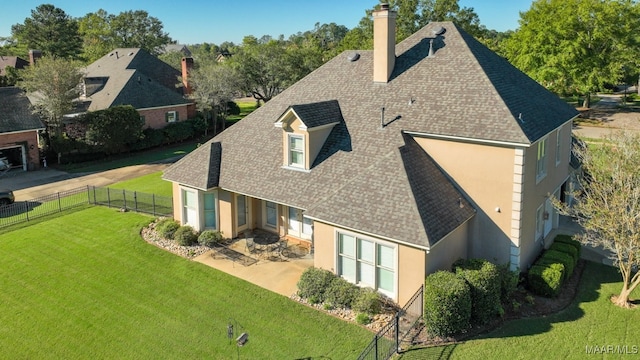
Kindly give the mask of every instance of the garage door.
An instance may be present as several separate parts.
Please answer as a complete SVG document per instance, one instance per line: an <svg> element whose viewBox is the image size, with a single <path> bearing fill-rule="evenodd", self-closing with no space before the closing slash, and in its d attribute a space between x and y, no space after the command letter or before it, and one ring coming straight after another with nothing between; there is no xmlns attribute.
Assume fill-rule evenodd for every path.
<svg viewBox="0 0 640 360"><path fill-rule="evenodd" d="M27 170L26 159L26 152L24 146L20 145L19 146L15 146L3 148L0 148L0 158L6 158L11 165L12 168L21 168L26 171Z"/></svg>

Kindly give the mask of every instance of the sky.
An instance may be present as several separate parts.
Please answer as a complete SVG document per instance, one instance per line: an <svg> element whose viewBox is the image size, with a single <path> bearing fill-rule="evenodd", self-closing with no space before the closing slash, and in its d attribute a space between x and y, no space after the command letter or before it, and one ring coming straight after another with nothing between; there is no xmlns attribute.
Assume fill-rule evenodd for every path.
<svg viewBox="0 0 640 360"><path fill-rule="evenodd" d="M226 41L241 43L245 36L252 35L259 38L266 34L276 38L282 34L287 38L293 34L313 29L316 23L334 23L345 26L350 29L356 26L367 10L373 7L380 2L376 0L325 0L321 1L301 0L242 0L184 0L180 1L158 0L97 0L89 1L67 0L21 0L3 2L0 13L0 37L11 36L11 25L22 22L31 15L31 10L44 3L52 4L73 17L81 17L102 8L110 14L116 15L122 11L135 10L146 10L150 16L158 18L171 38L182 44L214 43L218 45ZM533 0L459 0L460 6L473 8L478 15L482 24L488 28L500 31L515 30L518 26L519 12L528 10Z"/></svg>

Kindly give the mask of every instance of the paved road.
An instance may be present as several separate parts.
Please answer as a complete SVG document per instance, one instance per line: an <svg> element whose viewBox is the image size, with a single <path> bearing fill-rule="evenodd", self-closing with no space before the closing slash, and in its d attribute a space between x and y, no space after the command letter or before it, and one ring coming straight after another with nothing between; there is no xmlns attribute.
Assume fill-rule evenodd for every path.
<svg viewBox="0 0 640 360"><path fill-rule="evenodd" d="M13 190L17 201L27 200L51 194L84 186L106 186L121 181L164 170L171 164L164 163L160 164L150 164L130 166L106 171L86 174L74 174L48 168L35 171L25 172L21 170L13 170L1 177L0 178L0 188L8 188Z"/></svg>

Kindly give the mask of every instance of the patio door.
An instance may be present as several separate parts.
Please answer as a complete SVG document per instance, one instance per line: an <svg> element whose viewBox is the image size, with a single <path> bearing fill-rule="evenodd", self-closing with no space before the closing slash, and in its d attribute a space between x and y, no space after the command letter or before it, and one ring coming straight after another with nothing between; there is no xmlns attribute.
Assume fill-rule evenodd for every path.
<svg viewBox="0 0 640 360"><path fill-rule="evenodd" d="M236 194L236 222L237 226L236 227L238 232L248 229L249 215L249 202L246 196L240 194Z"/></svg>
<svg viewBox="0 0 640 360"><path fill-rule="evenodd" d="M288 216L288 234L304 239L311 240L313 233L313 221L309 218L303 215L303 211L295 208L289 207Z"/></svg>

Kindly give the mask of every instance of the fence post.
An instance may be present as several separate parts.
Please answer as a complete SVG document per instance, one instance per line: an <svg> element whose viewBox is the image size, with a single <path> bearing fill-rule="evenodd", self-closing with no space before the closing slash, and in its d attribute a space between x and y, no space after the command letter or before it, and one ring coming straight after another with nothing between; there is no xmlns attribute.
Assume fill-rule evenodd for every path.
<svg viewBox="0 0 640 360"><path fill-rule="evenodd" d="M134 206L135 212L138 212L137 196L137 192L135 190L133 195L134 197Z"/></svg>
<svg viewBox="0 0 640 360"><path fill-rule="evenodd" d="M378 336L377 332L374 336L374 351L375 357L374 355L375 360L378 360Z"/></svg>
<svg viewBox="0 0 640 360"><path fill-rule="evenodd" d="M395 317L394 315L395 327L395 340L396 352L399 353L400 353L401 350L400 345L400 333L399 324L400 312L396 312Z"/></svg>
<svg viewBox="0 0 640 360"><path fill-rule="evenodd" d="M123 204L124 204L123 206L125 210L127 209L126 192L127 191L123 189L122 191L123 195Z"/></svg>
<svg viewBox="0 0 640 360"><path fill-rule="evenodd" d="M152 193L152 208L153 216L157 216L156 213L155 198L155 194Z"/></svg>
<svg viewBox="0 0 640 360"><path fill-rule="evenodd" d="M57 197L59 209L59 212L62 212L61 200L60 196L60 192L57 192Z"/></svg>
<svg viewBox="0 0 640 360"><path fill-rule="evenodd" d="M28 212L29 208L28 201L24 201L25 208L26 220L28 223L29 219L29 210Z"/></svg>

